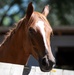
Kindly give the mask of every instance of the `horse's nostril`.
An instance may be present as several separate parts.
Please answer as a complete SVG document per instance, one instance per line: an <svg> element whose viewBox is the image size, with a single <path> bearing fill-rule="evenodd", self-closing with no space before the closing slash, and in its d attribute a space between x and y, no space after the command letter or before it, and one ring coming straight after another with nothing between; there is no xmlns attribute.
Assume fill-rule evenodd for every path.
<svg viewBox="0 0 74 75"><path fill-rule="evenodd" d="M47 65L46 59L44 57L42 60L42 65L45 66Z"/></svg>

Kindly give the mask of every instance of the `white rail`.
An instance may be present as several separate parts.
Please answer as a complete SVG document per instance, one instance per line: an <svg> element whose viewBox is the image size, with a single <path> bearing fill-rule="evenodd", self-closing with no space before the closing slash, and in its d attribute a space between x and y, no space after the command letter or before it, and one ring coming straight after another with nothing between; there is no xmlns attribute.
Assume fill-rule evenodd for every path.
<svg viewBox="0 0 74 75"><path fill-rule="evenodd" d="M32 66L31 68L27 67L25 67L22 65L11 64L5 63L0 63L0 75L74 75L74 71L73 70L71 71L72 70L68 70L56 69L51 70L53 71L47 72L42 72L39 67Z"/></svg>

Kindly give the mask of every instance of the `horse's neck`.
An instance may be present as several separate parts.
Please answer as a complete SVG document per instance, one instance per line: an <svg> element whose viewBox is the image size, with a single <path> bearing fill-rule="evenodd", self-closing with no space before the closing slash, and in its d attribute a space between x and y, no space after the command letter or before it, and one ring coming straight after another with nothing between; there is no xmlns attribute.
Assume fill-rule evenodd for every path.
<svg viewBox="0 0 74 75"><path fill-rule="evenodd" d="M24 64L25 65L27 60L29 56L30 55L26 53L26 55L22 44L23 42L23 36L21 35L23 35L21 30L20 30L16 32L13 36L6 40L6 41L0 48L0 62L4 62L18 64Z"/></svg>

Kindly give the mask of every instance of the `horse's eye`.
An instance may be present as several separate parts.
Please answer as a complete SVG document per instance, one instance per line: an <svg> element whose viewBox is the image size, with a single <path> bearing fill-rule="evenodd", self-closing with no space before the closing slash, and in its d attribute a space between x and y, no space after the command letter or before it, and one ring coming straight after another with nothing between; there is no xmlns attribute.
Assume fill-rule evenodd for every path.
<svg viewBox="0 0 74 75"><path fill-rule="evenodd" d="M52 31L50 36L52 36L50 37L54 36L53 32Z"/></svg>
<svg viewBox="0 0 74 75"><path fill-rule="evenodd" d="M33 34L37 32L31 27L30 26L29 31L32 35Z"/></svg>

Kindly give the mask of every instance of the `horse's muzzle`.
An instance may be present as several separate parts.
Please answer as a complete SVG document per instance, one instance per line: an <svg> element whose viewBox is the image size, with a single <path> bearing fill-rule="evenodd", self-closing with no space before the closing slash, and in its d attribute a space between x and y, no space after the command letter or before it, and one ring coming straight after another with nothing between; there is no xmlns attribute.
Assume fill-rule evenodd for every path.
<svg viewBox="0 0 74 75"><path fill-rule="evenodd" d="M53 67L55 65L55 61L50 60L44 57L42 60L40 58L40 67L41 71L45 72L49 72Z"/></svg>

